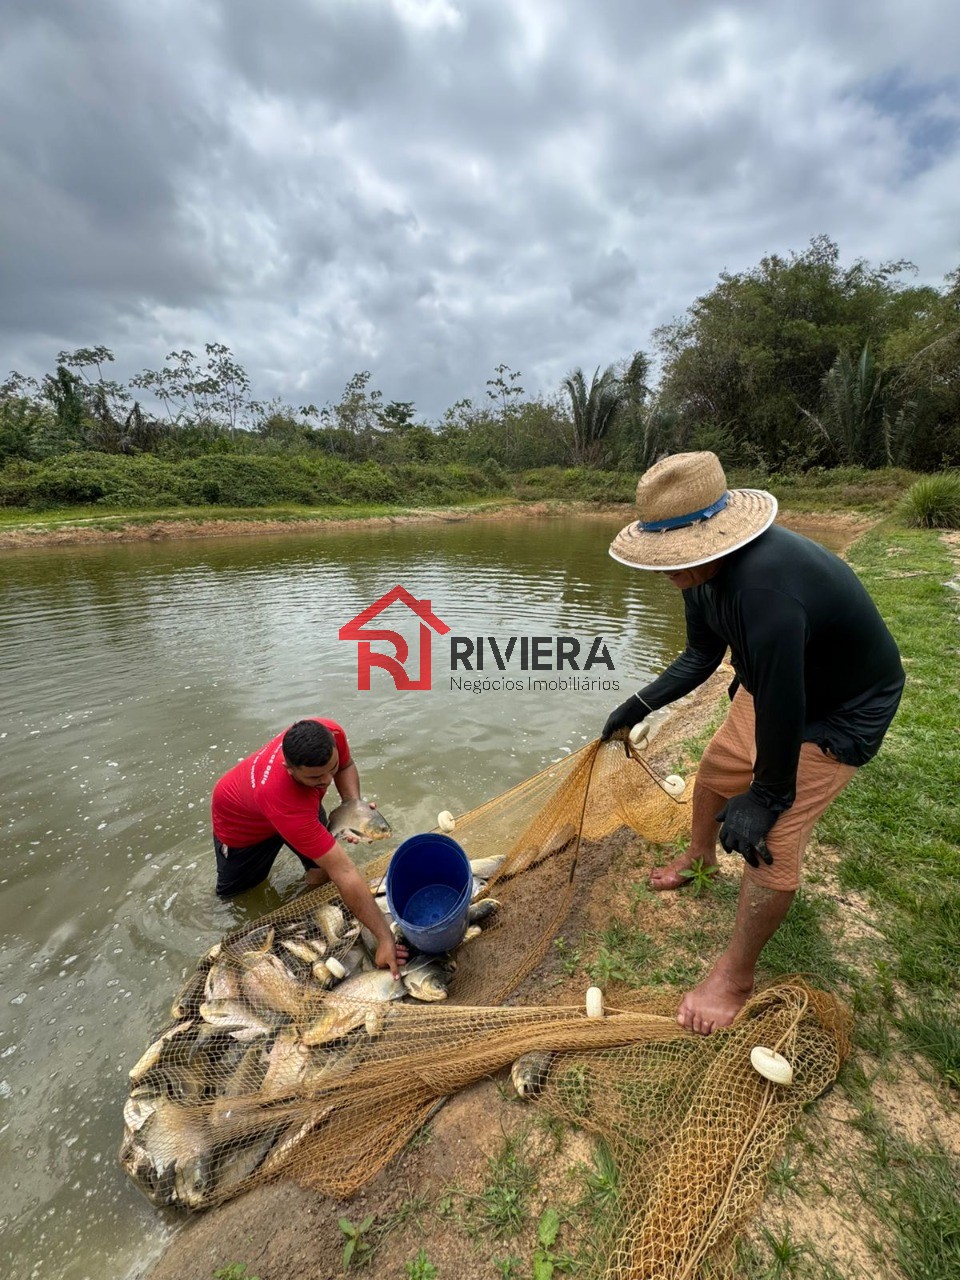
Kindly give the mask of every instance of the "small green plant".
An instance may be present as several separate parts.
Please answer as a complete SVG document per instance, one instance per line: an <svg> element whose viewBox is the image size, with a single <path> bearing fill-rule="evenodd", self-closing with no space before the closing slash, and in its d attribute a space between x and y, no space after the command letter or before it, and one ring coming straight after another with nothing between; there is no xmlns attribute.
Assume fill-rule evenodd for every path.
<svg viewBox="0 0 960 1280"><path fill-rule="evenodd" d="M719 869L717 865L705 865L702 857L693 860L689 868L679 871L680 876L689 884L694 897L699 897L712 889L714 880L719 875Z"/></svg>
<svg viewBox="0 0 960 1280"><path fill-rule="evenodd" d="M258 1276L249 1275L246 1263L232 1262L219 1269L213 1273L213 1280L261 1280Z"/></svg>
<svg viewBox="0 0 960 1280"><path fill-rule="evenodd" d="M646 882L633 882L629 887L628 896L628 903L631 914L635 914L641 903L648 902L655 896L653 891Z"/></svg>
<svg viewBox="0 0 960 1280"><path fill-rule="evenodd" d="M909 488L901 500L897 512L908 527L925 528L960 528L960 472L952 471L922 477Z"/></svg>
<svg viewBox="0 0 960 1280"><path fill-rule="evenodd" d="M438 1273L437 1267L429 1261L425 1251L422 1247L414 1259L405 1263L405 1269L408 1280L436 1280Z"/></svg>
<svg viewBox="0 0 960 1280"><path fill-rule="evenodd" d="M574 1262L568 1255L557 1255L552 1252L559 1233L560 1217L556 1209L549 1207L542 1214L538 1223L538 1246L534 1254L532 1268L532 1280L551 1280L555 1270L570 1270Z"/></svg>
<svg viewBox="0 0 960 1280"><path fill-rule="evenodd" d="M344 1268L354 1265L363 1265L370 1257L374 1250L374 1245L368 1234L374 1222L374 1215L370 1214L356 1225L343 1216L337 1221L341 1231L346 1238L342 1258Z"/></svg>
<svg viewBox="0 0 960 1280"><path fill-rule="evenodd" d="M799 1244L791 1237L789 1228L785 1228L782 1235L776 1237L768 1228L762 1228L762 1236L772 1255L772 1265L767 1273L771 1280L781 1280L794 1274L796 1266L807 1252L806 1246Z"/></svg>
<svg viewBox="0 0 960 1280"><path fill-rule="evenodd" d="M587 973L593 982L604 989L611 981L628 982L631 976L629 969L623 964L620 957L602 945L598 951L595 959L585 966Z"/></svg>
<svg viewBox="0 0 960 1280"><path fill-rule="evenodd" d="M509 1255L503 1258L495 1257L492 1260L494 1266L504 1280L518 1280L522 1260L517 1256L513 1255Z"/></svg>
<svg viewBox="0 0 960 1280"><path fill-rule="evenodd" d="M558 936L554 941L554 946L563 969L568 976L573 976L579 968L581 957L579 950L572 948L563 936Z"/></svg>
<svg viewBox="0 0 960 1280"><path fill-rule="evenodd" d="M796 1190L798 1182L798 1169L790 1163L787 1156L783 1156L771 1166L769 1178L771 1185L777 1187L783 1192Z"/></svg>
<svg viewBox="0 0 960 1280"><path fill-rule="evenodd" d="M618 1206L620 1190L618 1168L606 1143L599 1140L594 1153L593 1167L584 1174L585 1193L582 1203L591 1213L595 1219L605 1220Z"/></svg>

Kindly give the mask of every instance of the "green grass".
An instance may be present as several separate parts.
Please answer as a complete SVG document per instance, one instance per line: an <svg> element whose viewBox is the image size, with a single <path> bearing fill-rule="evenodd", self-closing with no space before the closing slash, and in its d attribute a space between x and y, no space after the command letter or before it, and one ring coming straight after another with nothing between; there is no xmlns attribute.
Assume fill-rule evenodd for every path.
<svg viewBox="0 0 960 1280"><path fill-rule="evenodd" d="M509 1238L518 1235L524 1228L529 1218L531 1197L537 1185L537 1172L531 1148L529 1128L523 1127L513 1134L505 1136L499 1151L488 1160L486 1178L482 1191L476 1195L459 1194L466 1200L475 1220L479 1219L479 1227L501 1238Z"/></svg>
<svg viewBox="0 0 960 1280"><path fill-rule="evenodd" d="M874 1162L858 1176L861 1194L878 1220L891 1234L898 1263L905 1280L953 1280L960 1272L960 1197L956 1194L960 1180L960 1165L938 1145L920 1147L889 1131L879 1118L869 1098L862 1100L861 1113L855 1123L872 1143Z"/></svg>
<svg viewBox="0 0 960 1280"><path fill-rule="evenodd" d="M960 630L957 593L945 584L954 576L954 564L936 533L881 527L857 541L849 558L873 596L901 648L908 676L902 705L878 757L867 766L827 812L819 825L820 837L840 849L840 885L865 893L893 950L896 980L917 994L956 990L960 953L960 727L957 722L957 690L960 686Z"/></svg>
<svg viewBox="0 0 960 1280"><path fill-rule="evenodd" d="M437 500L428 507L393 504L357 503L317 506L290 504L256 507L204 505L147 509L119 508L87 505L66 507L42 511L26 511L22 508L0 507L0 530L26 529L51 530L81 525L93 528L113 529L157 522L172 523L198 523L208 521L226 521L243 523L311 521L321 523L331 521L422 515L425 509L442 509L449 513L506 508L519 505L516 499L505 497L478 497L459 498L452 504Z"/></svg>
<svg viewBox="0 0 960 1280"><path fill-rule="evenodd" d="M932 1065L940 1078L955 1089L960 1090L960 1026L955 1009L945 1006L916 1013L907 1013L899 1021L898 1026L908 1047L920 1054Z"/></svg>
<svg viewBox="0 0 960 1280"><path fill-rule="evenodd" d="M817 986L835 986L846 974L846 968L837 960L834 943L826 927L827 922L838 914L836 906L830 899L820 897L802 888L797 893L787 917L764 949L760 962L765 978L794 973L805 973Z"/></svg>

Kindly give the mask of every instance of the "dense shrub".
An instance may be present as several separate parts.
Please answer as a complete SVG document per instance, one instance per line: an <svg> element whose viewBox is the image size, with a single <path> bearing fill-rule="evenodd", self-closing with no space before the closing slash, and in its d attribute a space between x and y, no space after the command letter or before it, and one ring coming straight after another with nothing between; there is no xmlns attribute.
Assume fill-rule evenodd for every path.
<svg viewBox="0 0 960 1280"><path fill-rule="evenodd" d="M590 501L631 502L635 499L636 487L636 476L631 473L592 470L588 468L569 468L549 467L525 472L515 481L515 491L518 497L529 500L556 498Z"/></svg>
<svg viewBox="0 0 960 1280"><path fill-rule="evenodd" d="M898 513L908 526L924 528L960 528L960 472L952 471L923 477L915 482L903 497L898 507Z"/></svg>
<svg viewBox="0 0 960 1280"><path fill-rule="evenodd" d="M386 468L372 461L352 462L322 454L277 456L264 454L212 453L203 458L170 460L148 455L129 456L78 452L39 462L13 460L0 470L0 505L38 510L91 505L127 510L215 505L252 508L277 505L332 506L351 504L448 503L501 490L482 470L459 464L442 465L411 463Z"/></svg>

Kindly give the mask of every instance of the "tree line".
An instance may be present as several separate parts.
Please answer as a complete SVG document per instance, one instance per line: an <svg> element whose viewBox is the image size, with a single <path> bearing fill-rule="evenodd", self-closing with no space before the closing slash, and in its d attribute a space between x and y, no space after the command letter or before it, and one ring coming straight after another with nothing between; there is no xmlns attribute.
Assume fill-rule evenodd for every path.
<svg viewBox="0 0 960 1280"><path fill-rule="evenodd" d="M59 354L54 371L37 380L13 371L0 387L0 462L6 469L79 454L150 455L172 461L226 454L329 458L348 463L468 465L494 478L501 473L556 465L638 472L669 451L710 448L728 465L773 475L846 465L934 471L960 464L960 268L939 288L909 284L910 262L842 265L837 244L820 235L802 252L764 257L751 271L727 273L681 317L653 332L651 346L589 375L577 367L552 396L526 396L519 372L502 363L492 372L482 404L460 399L435 421L419 421L412 401L386 400L366 370L352 375L338 400L322 407L257 400L245 369L223 343L207 344L201 356L189 350L173 351L159 370L144 370L124 384L108 375L115 355L103 345Z"/></svg>

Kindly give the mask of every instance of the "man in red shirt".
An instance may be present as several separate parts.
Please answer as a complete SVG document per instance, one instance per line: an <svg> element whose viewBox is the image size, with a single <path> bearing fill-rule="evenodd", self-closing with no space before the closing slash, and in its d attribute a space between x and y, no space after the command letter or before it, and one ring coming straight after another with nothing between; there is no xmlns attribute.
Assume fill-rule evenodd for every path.
<svg viewBox="0 0 960 1280"><path fill-rule="evenodd" d="M300 720L229 771L215 785L212 801L212 818L217 868L216 893L221 897L232 897L265 881L282 846L286 844L304 864L306 885L313 887L333 880L345 905L377 938L376 964L391 969L395 977L407 954L402 944L398 948L383 915L352 860L327 829L323 798L332 781L343 801L360 799L359 778L343 728L334 722L317 717Z"/></svg>

